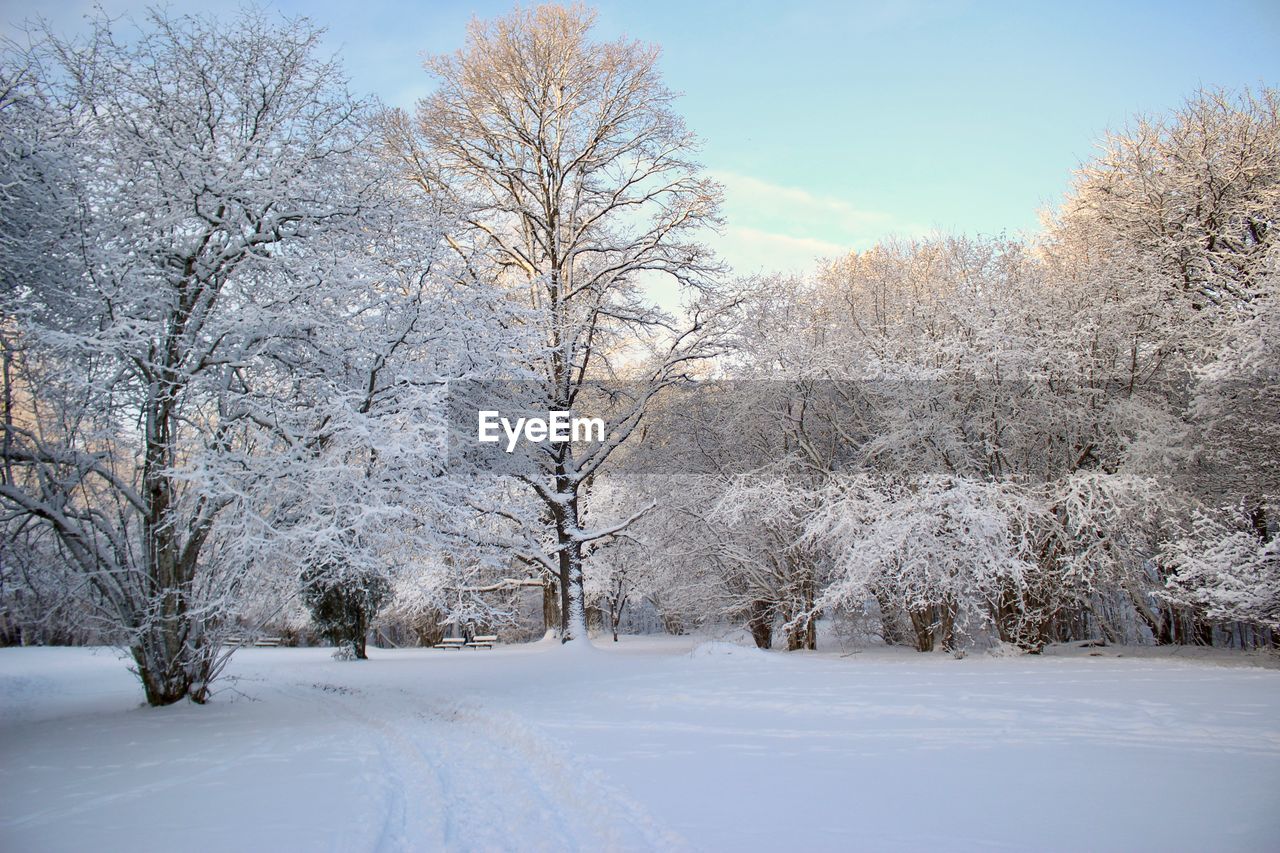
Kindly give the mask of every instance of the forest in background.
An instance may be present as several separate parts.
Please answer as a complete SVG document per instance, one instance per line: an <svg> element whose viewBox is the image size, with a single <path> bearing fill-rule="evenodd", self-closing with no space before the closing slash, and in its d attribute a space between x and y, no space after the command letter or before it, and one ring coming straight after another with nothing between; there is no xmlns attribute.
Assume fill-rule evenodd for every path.
<svg viewBox="0 0 1280 853"><path fill-rule="evenodd" d="M1167 115L1140 118L1107 136L1033 238L950 236L894 241L825 262L814 276L734 276L703 243L720 221L721 190L697 164L698 142L659 75L657 47L594 40L589 9L542 6L472 25L462 50L427 61L437 87L411 115L351 94L338 63L321 55L315 25L248 12L229 22L155 12L128 33L104 19L81 41L46 32L5 48L0 68L0 326L3 349L3 468L0 472L0 633L7 644L118 642L129 649L151 704L204 699L232 650L229 635L323 636L361 658L369 629L394 642L432 643L450 628L587 641L589 632L742 626L760 647L815 648L822 618L863 640L956 652L999 643L1031 654L1058 640L1274 646L1280 626L1280 303L1276 291L1280 205L1280 94L1202 90ZM449 415L459 390L500 383L527 409L606 412L607 440L586 448L558 444L488 474L450 464L464 427ZM661 278L681 286L679 310L651 298Z"/></svg>

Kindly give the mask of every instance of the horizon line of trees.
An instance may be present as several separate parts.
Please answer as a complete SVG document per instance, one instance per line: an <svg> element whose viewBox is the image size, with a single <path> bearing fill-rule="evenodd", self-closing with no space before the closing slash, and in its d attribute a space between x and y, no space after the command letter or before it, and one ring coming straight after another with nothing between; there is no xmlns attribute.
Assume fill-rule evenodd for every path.
<svg viewBox="0 0 1280 853"><path fill-rule="evenodd" d="M861 633L924 651L998 641L1035 653L1051 642L1077 639L1252 646L1276 644L1280 617L1280 310L1276 226L1280 216L1280 94L1264 92L1201 91L1175 112L1108 135L1099 157L1079 170L1063 207L1046 215L1043 235L1027 240L951 237L889 242L830 262L808 278L765 276L749 284L737 326L739 343L718 377L753 381L688 397L655 414L651 433L694 435L692 441L635 446L636 471L662 463L681 477L638 481L638 489L660 507L645 523L655 550L620 544L602 575L660 600L683 622L730 621L746 628L760 646L815 648L817 617L839 615L859 622Z"/></svg>
<svg viewBox="0 0 1280 853"><path fill-rule="evenodd" d="M654 46L593 39L590 9L546 5L471 24L463 49L427 62L438 88L411 115L350 94L339 64L320 57L317 27L248 10L231 23L154 11L125 38L103 17L80 42L42 31L0 58L0 344L3 350L3 465L0 469L0 641L106 641L128 647L149 702L204 701L230 653L227 635L312 621L359 658L369 628L429 643L451 626L516 626L525 592L541 592L539 626L573 643L642 609L669 630L736 623L763 647L816 648L820 618L856 621L867 635L928 650L1000 641L1033 653L1059 639L1252 645L1275 643L1280 620L1278 448L1280 140L1277 92L1200 92L1175 113L1111 134L1038 238L893 241L828 262L813 276L732 278L699 238L719 221L720 189L694 160L697 145L658 74ZM605 442L546 445L507 471L473 472L449 462L458 444L450 394L502 380L516 407L606 414ZM677 281L687 301L677 317L646 295L654 275Z"/></svg>

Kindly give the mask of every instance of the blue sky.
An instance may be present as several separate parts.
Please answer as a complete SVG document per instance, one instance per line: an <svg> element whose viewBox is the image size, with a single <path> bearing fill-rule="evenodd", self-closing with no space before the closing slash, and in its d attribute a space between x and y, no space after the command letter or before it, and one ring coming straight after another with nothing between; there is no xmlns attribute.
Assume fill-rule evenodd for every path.
<svg viewBox="0 0 1280 853"><path fill-rule="evenodd" d="M867 247L886 236L948 231L987 233L1033 231L1038 210L1059 200L1074 167L1089 156L1104 129L1122 125L1133 113L1166 111L1200 86L1280 85L1280 1L1226 0L1219 2L964 2L960 0L716 2L598 2L600 37L629 36L663 46L662 69L670 87L684 93L680 109L705 142L702 161L726 186L727 231L714 241L737 270L808 267L814 257ZM292 15L304 14L329 27L332 47L341 50L356 87L407 107L430 88L419 55L459 48L468 18L500 16L511 2L275 1L263 4ZM37 4L2 0L7 26L39 10L62 29L74 28L92 3L50 0ZM177 0L173 10L205 9L231 16L238 4ZM101 0L109 14L140 10L145 3Z"/></svg>

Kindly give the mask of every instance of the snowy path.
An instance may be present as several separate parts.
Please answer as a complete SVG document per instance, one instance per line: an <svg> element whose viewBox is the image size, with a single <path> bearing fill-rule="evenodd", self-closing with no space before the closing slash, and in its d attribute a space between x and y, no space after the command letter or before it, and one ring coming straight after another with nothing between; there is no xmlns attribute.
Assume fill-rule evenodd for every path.
<svg viewBox="0 0 1280 853"><path fill-rule="evenodd" d="M326 706L350 729L373 741L379 760L365 772L367 782L384 790L385 818L373 847L379 851L509 849L514 828L521 832L523 850L554 850L651 848L665 840L636 807L603 790L585 785L581 774L562 759L561 752L511 714L493 712L476 703L431 700L404 688L382 690L371 702L366 691L329 684L312 684L293 693L303 701Z"/></svg>
<svg viewBox="0 0 1280 853"><path fill-rule="evenodd" d="M186 848L194 835L200 850L508 850L532 850L671 849L683 846L678 838L657 828L643 810L565 758L565 749L516 717L432 685L431 671L493 662L420 656L412 673L403 666L388 673L372 666L333 663L325 650L241 652L233 688L226 687L208 707L137 708L136 686L109 650L33 649L0 656L0 850L154 850Z"/></svg>
<svg viewBox="0 0 1280 853"><path fill-rule="evenodd" d="M369 663L333 663L324 650L245 650L232 665L236 678L209 707L139 708L137 685L108 650L0 649L0 850L333 850L337 851L715 849L958 849L1225 850L1268 849L1280 830L1280 671L1150 659L965 659L907 654L779 655L714 646L690 657L688 640L651 639L580 656L538 646L482 652L376 651Z"/></svg>

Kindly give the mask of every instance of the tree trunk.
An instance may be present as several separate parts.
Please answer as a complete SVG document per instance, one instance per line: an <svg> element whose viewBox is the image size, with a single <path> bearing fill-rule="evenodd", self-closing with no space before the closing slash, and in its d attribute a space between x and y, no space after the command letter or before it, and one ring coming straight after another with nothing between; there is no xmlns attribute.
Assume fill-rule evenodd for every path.
<svg viewBox="0 0 1280 853"><path fill-rule="evenodd" d="M1173 643L1172 625L1174 614L1164 608L1149 608L1140 592L1129 588L1130 598L1134 606L1134 611L1142 622L1149 628L1156 645L1169 645Z"/></svg>
<svg viewBox="0 0 1280 853"><path fill-rule="evenodd" d="M562 496L562 505L553 508L556 524L561 594L561 641L566 642L588 640L582 565L582 544L577 537L579 518L578 496L575 489L567 485L567 476L559 473L557 494Z"/></svg>
<svg viewBox="0 0 1280 853"><path fill-rule="evenodd" d="M130 646L148 703L155 706L172 704L187 696L202 704L208 696L207 683L216 649L208 649L202 629L189 615L187 597L194 579L197 555L208 530L192 530L184 547L178 540L173 509L177 488L169 473L173 464L172 437L174 425L173 402L180 391L177 387L165 384L149 401L143 472L145 510L141 524L145 545L144 557L148 583L135 591L141 600L131 603L142 612L135 613L137 632Z"/></svg>
<svg viewBox="0 0 1280 853"><path fill-rule="evenodd" d="M804 571L799 583L798 596L800 600L799 614L803 614L803 618L787 627L787 650L816 650L816 618L814 614L814 586L811 572L808 568L798 569L793 559L789 564L795 571ZM795 613L787 612L785 616L788 623L792 623L799 616Z"/></svg>
<svg viewBox="0 0 1280 853"><path fill-rule="evenodd" d="M575 540L565 543L562 553L562 583L566 589L566 594L562 598L564 609L562 613L562 642L587 641L589 636L587 627L584 594L581 543Z"/></svg>
<svg viewBox="0 0 1280 853"><path fill-rule="evenodd" d="M175 621L150 625L137 635L130 649L148 704L154 706L165 706L187 698L203 704L208 698L208 680L217 649L206 646L199 640L189 643L183 626Z"/></svg>
<svg viewBox="0 0 1280 853"><path fill-rule="evenodd" d="M915 649L920 652L931 652L934 648L934 622L932 608L921 609L913 609L908 611L913 632Z"/></svg>
<svg viewBox="0 0 1280 853"><path fill-rule="evenodd" d="M1192 619L1195 644L1211 647L1214 645L1214 627L1212 623L1202 618L1196 616Z"/></svg>
<svg viewBox="0 0 1280 853"><path fill-rule="evenodd" d="M901 629L900 612L885 589L878 587L874 593L880 613L881 636L886 645L902 645L906 643L906 637Z"/></svg>
<svg viewBox="0 0 1280 853"><path fill-rule="evenodd" d="M938 607L938 622L937 633L940 637L943 650L949 652L955 652L957 647L955 629L956 608L954 604L949 601Z"/></svg>
<svg viewBox="0 0 1280 853"><path fill-rule="evenodd" d="M212 527L212 516L199 511L200 520L176 518L179 487L172 474L176 461L175 438L179 424L177 407L185 389L177 377L182 360L179 341L193 306L180 302L161 345L152 354L172 375L164 375L150 386L145 403L144 441L141 477L143 508L141 526L146 583L133 587L129 625L137 630L131 645L149 705L167 705L187 696L202 704L208 696L208 682L218 647L209 648L207 626L192 619L188 598L193 588L200 551ZM186 531L186 540L182 539L179 531Z"/></svg>
<svg viewBox="0 0 1280 853"><path fill-rule="evenodd" d="M612 637L614 642L618 642L619 628L619 624L626 606L627 598L623 592L619 591L610 601L610 611L609 609Z"/></svg>
<svg viewBox="0 0 1280 853"><path fill-rule="evenodd" d="M816 650L816 619L812 617L805 617L802 621L790 627L787 632L787 651L806 650Z"/></svg>
<svg viewBox="0 0 1280 853"><path fill-rule="evenodd" d="M763 649L770 649L772 644L772 610L768 602L757 600L751 603L748 622L748 628L757 647Z"/></svg>
<svg viewBox="0 0 1280 853"><path fill-rule="evenodd" d="M560 586L554 578L548 576L543 580L542 593L544 633L552 631L559 632L561 625Z"/></svg>

